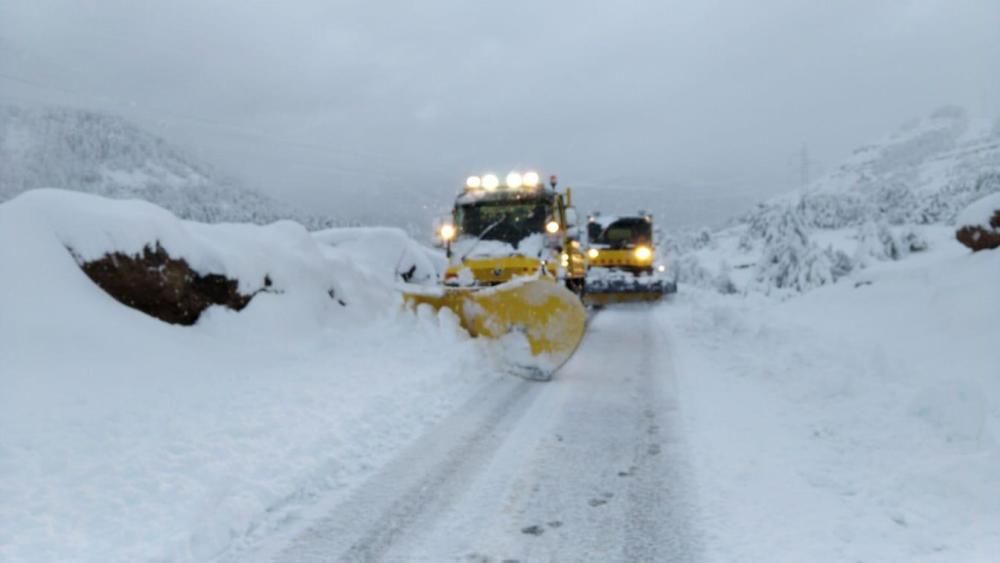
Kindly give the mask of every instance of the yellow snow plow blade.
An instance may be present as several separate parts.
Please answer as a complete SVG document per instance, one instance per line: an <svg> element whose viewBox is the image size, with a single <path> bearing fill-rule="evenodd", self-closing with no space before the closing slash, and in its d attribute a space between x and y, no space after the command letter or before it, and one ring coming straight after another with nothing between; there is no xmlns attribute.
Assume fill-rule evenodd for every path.
<svg viewBox="0 0 1000 563"><path fill-rule="evenodd" d="M570 358L583 338L586 322L586 312L579 298L556 281L546 278L524 278L485 288L444 287L425 292L417 291L403 293L405 301L409 306L427 305L435 309L448 308L458 316L463 327L473 336L495 340L499 358L511 369L521 375L542 379L549 379L553 372Z"/></svg>

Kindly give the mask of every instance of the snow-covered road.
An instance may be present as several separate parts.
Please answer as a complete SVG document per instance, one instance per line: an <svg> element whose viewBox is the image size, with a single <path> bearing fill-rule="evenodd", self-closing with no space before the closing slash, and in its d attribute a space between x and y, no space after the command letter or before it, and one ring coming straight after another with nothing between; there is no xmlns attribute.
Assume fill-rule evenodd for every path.
<svg viewBox="0 0 1000 563"><path fill-rule="evenodd" d="M1000 387L997 383L1000 261L995 251L968 254L948 227L924 229L928 248L904 259L869 265L846 280L785 298L748 293L725 294L688 285L663 305L609 308L594 317L579 352L548 384L525 381L495 370L489 341L469 338L449 311L403 310L393 280L401 255L431 273L434 258L400 232L382 229L345 229L310 233L288 222L264 227L190 224L142 202L110 201L55 190L37 190L0 206L0 314L0 561L13 561L583 560L828 561L995 561L1000 544ZM211 307L193 327L172 326L123 306L82 274L77 261L112 251L135 254L151 241L188 261L255 287L267 278L274 284L240 312ZM714 257L730 262L740 237L729 236ZM840 231L841 244L857 240Z"/></svg>
<svg viewBox="0 0 1000 563"><path fill-rule="evenodd" d="M249 559L288 561L393 560L626 560L689 561L696 558L699 543L692 522L693 503L688 490L684 449L675 429L674 377L669 344L648 307L605 310L594 318L579 351L551 383L537 383L510 377L489 380L471 399L357 489L347 499L327 508L328 513L263 541L264 547Z"/></svg>

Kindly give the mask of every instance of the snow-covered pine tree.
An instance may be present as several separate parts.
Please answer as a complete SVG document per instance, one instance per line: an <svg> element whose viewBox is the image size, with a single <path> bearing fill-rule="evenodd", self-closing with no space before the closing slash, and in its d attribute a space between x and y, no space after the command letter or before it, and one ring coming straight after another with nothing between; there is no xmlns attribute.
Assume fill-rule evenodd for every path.
<svg viewBox="0 0 1000 563"><path fill-rule="evenodd" d="M855 253L855 260L861 268L869 265L872 259L879 261L898 260L906 256L909 252L909 248L900 241L892 232L884 220L873 220L865 223L858 230L856 237L858 242Z"/></svg>
<svg viewBox="0 0 1000 563"><path fill-rule="evenodd" d="M774 216L763 238L764 245L763 254L756 267L754 279L756 289L765 293L793 291L800 292L833 282L844 272L844 260L830 249L822 249L809 238L808 231L801 217L801 213L794 208L789 207Z"/></svg>

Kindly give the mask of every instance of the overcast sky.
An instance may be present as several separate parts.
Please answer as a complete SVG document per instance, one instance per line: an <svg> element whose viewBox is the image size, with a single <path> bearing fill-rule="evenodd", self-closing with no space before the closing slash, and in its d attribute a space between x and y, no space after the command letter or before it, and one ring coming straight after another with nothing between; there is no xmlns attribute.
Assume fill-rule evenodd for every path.
<svg viewBox="0 0 1000 563"><path fill-rule="evenodd" d="M572 0L483 2L426 0L407 2L140 0L0 0L0 98L86 106L125 114L263 190L321 211L341 205L342 194L376 184L384 190L453 190L469 172L531 167L557 172L569 183L642 186L681 200L781 192L798 182L798 153L806 142L814 173L841 160L852 149L944 104L960 104L975 112L996 114L1000 100L1000 0L722 0L581 2Z"/></svg>

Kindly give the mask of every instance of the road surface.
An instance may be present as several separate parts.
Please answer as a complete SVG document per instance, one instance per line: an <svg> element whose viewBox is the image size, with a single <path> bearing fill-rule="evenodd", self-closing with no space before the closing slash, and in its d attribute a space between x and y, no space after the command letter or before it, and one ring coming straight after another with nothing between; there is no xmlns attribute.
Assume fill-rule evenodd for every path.
<svg viewBox="0 0 1000 563"><path fill-rule="evenodd" d="M539 383L506 376L491 381L450 417L443 421L326 514L256 557L266 561L405 561L418 560L497 561L689 561L698 559L698 539L682 440L678 436L673 370L669 340L658 328L648 306L604 310L593 319L579 351L551 382Z"/></svg>

